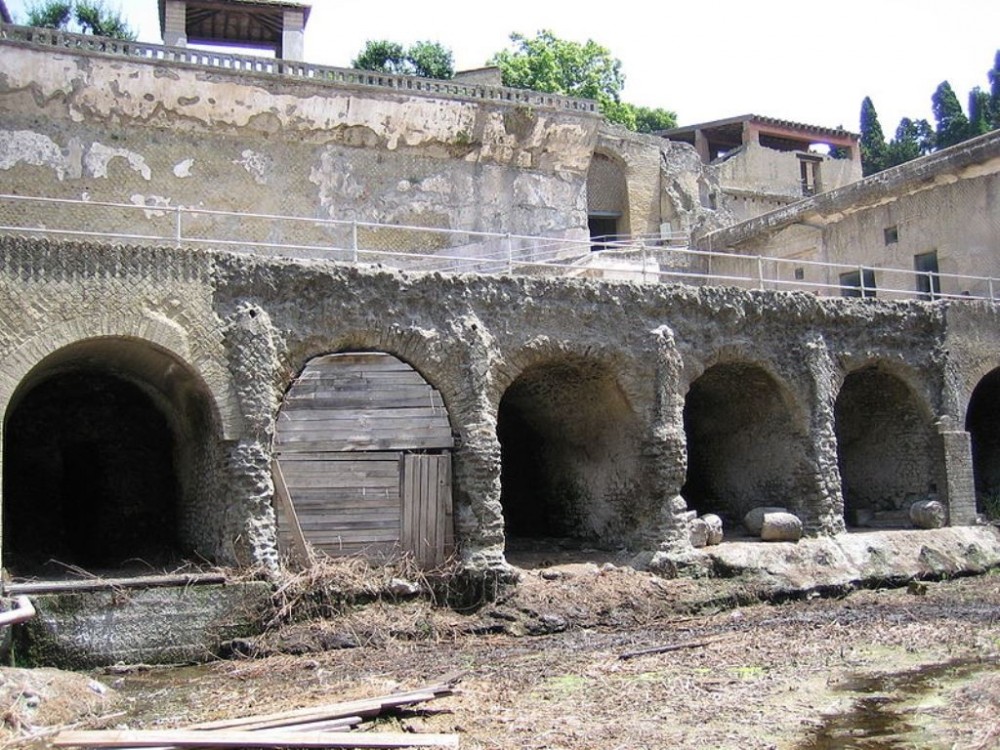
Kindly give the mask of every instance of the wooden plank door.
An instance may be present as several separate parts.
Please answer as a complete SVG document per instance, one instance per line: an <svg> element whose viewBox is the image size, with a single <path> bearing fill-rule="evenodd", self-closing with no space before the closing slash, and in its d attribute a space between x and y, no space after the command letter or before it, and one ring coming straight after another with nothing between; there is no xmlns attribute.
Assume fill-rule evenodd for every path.
<svg viewBox="0 0 1000 750"><path fill-rule="evenodd" d="M450 554L453 544L453 528L450 454L427 455L423 454L407 454L402 457L402 548L413 555L419 566L429 569L442 565Z"/></svg>

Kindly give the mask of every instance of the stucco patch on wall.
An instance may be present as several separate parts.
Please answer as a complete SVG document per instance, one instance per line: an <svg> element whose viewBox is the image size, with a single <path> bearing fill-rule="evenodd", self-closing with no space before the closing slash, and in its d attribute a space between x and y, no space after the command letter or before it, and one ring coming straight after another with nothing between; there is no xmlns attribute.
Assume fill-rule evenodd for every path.
<svg viewBox="0 0 1000 750"><path fill-rule="evenodd" d="M22 163L34 166L47 167L54 171L61 182L70 170L69 160L57 143L47 136L27 130L0 130L0 169L8 170Z"/></svg>
<svg viewBox="0 0 1000 750"><path fill-rule="evenodd" d="M273 159L268 155L248 149L244 149L241 155L242 158L233 160L233 163L241 166L251 175L256 183L260 185L266 185L268 181L268 176L273 167Z"/></svg>
<svg viewBox="0 0 1000 750"><path fill-rule="evenodd" d="M145 159L142 155L124 148L110 148L96 141L89 149L84 158L84 163L87 173L96 178L107 178L110 163L117 158L126 159L131 169L142 176L144 180L148 181L152 180L152 172Z"/></svg>
<svg viewBox="0 0 1000 750"><path fill-rule="evenodd" d="M195 161L193 158L189 158L177 163L174 167L173 172L175 176L180 179L191 177L191 169Z"/></svg>

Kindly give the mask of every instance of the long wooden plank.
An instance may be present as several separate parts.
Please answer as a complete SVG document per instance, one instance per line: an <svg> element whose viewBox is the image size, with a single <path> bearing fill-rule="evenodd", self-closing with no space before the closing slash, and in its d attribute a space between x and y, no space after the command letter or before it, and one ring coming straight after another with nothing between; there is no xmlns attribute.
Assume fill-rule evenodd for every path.
<svg viewBox="0 0 1000 750"><path fill-rule="evenodd" d="M287 460L300 462L311 461L336 462L394 461L398 460L398 454L392 454L384 452L366 452L359 451L348 453L322 453L296 452L287 456Z"/></svg>
<svg viewBox="0 0 1000 750"><path fill-rule="evenodd" d="M52 739L53 745L60 747L77 746L81 747L140 748L169 746L178 747L209 747L232 748L258 747L275 748L287 747L306 748L395 748L418 747L458 747L457 735L433 734L356 732L292 732L276 729L251 731L241 730L214 730L210 732L195 730L73 730L61 732Z"/></svg>
<svg viewBox="0 0 1000 750"><path fill-rule="evenodd" d="M301 487L296 490L296 502L305 501L327 500L331 504L335 505L339 502L349 502L356 499L370 498L373 503L384 503L391 499L398 500L399 496L398 479L396 483L391 486L373 487L359 487L355 486L343 487Z"/></svg>
<svg viewBox="0 0 1000 750"><path fill-rule="evenodd" d="M313 546L328 557L362 557L375 558L381 560L393 560L398 558L400 553L399 542L372 542L365 544L342 544L332 543L328 545L322 545L314 544Z"/></svg>
<svg viewBox="0 0 1000 750"><path fill-rule="evenodd" d="M110 578L95 578L91 579L17 582L3 584L3 591L10 595L28 595L49 593L94 591L133 588L149 588L171 586L214 585L227 583L227 576L219 573L192 573L180 574Z"/></svg>
<svg viewBox="0 0 1000 750"><path fill-rule="evenodd" d="M372 353L341 353L329 355L323 355L311 360L305 372L330 368L342 369L355 368L384 370L388 371L399 370L415 371L409 364L387 353L374 352Z"/></svg>
<svg viewBox="0 0 1000 750"><path fill-rule="evenodd" d="M413 473L415 469L412 455L404 455L401 460L401 490L402 502L401 515L402 519L401 544L404 551L411 551L413 547L413 526L414 520L412 511L414 499Z"/></svg>
<svg viewBox="0 0 1000 750"><path fill-rule="evenodd" d="M247 717L217 720L194 725L188 728L195 730L208 730L234 728L247 729L262 729L279 727L313 720L343 718L357 715L364 717L372 716L391 708L397 708L430 701L453 693L453 683L443 681L438 684L412 690L372 697L308 707Z"/></svg>
<svg viewBox="0 0 1000 750"><path fill-rule="evenodd" d="M387 530L346 533L342 532L317 532L310 538L310 542L313 546L332 545L336 547L342 547L348 545L365 546L375 544L399 544L400 535L398 530Z"/></svg>
<svg viewBox="0 0 1000 750"><path fill-rule="evenodd" d="M295 449L313 452L344 452L354 450L381 450L392 451L452 448L455 442L451 436L446 437L442 436L408 437L404 439L390 438L379 439L359 438L348 440L324 440L318 439L285 441L281 446L282 453Z"/></svg>
<svg viewBox="0 0 1000 750"><path fill-rule="evenodd" d="M292 542L292 548L300 563L304 565L312 564L313 558L305 538L288 489L283 477L279 461L273 458L272 463L272 472L275 489L275 498Z"/></svg>
<svg viewBox="0 0 1000 750"><path fill-rule="evenodd" d="M307 401L311 398L327 396L332 399L358 399L362 397L375 404L391 404L396 397L409 398L420 396L423 400L421 405L440 408L440 395L427 385L404 382L396 383L379 381L359 380L352 382L339 381L335 382L317 381L299 385L287 395L289 399L301 399Z"/></svg>
<svg viewBox="0 0 1000 750"><path fill-rule="evenodd" d="M439 496L441 504L441 511L439 515L439 530L441 534L442 547L437 565L442 565L454 549L454 524L452 486L452 466L450 453L439 457L443 468L440 477Z"/></svg>
<svg viewBox="0 0 1000 750"><path fill-rule="evenodd" d="M424 420L401 420L397 422L390 420L373 419L369 422L354 420L309 420L289 422L283 424L279 434L282 441L294 441L303 436L326 436L332 439L359 437L389 438L395 435L402 437L423 437L435 435L450 439L452 435L451 426L436 419Z"/></svg>
<svg viewBox="0 0 1000 750"><path fill-rule="evenodd" d="M375 403L356 405L340 403L332 404L298 401L282 410L276 425L277 429L288 429L300 425L308 425L313 422L329 423L336 427L345 424L370 424L376 422L395 424L411 422L418 424L428 423L443 426L451 426L444 408L426 404L409 404L402 406L391 406Z"/></svg>
<svg viewBox="0 0 1000 750"><path fill-rule="evenodd" d="M360 524L339 524L333 523L327 524L321 523L314 526L307 526L304 531L310 541L317 540L327 542L337 540L356 542L361 541L398 541L400 537L400 525L398 519L383 522L371 521Z"/></svg>
<svg viewBox="0 0 1000 750"><path fill-rule="evenodd" d="M381 489L390 488L398 483L398 475L374 474L370 476L359 476L353 473L346 475L331 473L326 475L295 475L286 477L286 486L290 489L309 489L313 488L346 489L352 488L363 489Z"/></svg>

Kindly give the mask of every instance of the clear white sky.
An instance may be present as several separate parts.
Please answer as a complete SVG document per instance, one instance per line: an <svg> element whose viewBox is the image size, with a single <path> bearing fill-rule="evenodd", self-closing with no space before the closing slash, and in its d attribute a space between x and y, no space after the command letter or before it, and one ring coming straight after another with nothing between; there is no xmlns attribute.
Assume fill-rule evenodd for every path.
<svg viewBox="0 0 1000 750"><path fill-rule="evenodd" d="M965 107L972 86L989 87L986 75L1000 46L1000 0L836 0L830 3L807 0L728 0L673 2L669 0L616 0L601 3L557 0L502 0L494 3L446 0L360 2L356 0L314 0L306 37L306 59L315 63L346 67L368 39L384 38L405 43L423 39L438 41L453 51L457 69L479 67L517 31L530 36L540 29L550 29L561 37L581 42L591 37L621 59L626 78L625 101L676 110L681 125L752 113L831 127L841 125L856 132L862 97L871 95L886 135L891 137L901 116L930 118L930 97L939 82L948 79ZM143 41L160 41L157 0L106 0L109 6L121 8ZM21 17L27 0L6 0L11 12Z"/></svg>

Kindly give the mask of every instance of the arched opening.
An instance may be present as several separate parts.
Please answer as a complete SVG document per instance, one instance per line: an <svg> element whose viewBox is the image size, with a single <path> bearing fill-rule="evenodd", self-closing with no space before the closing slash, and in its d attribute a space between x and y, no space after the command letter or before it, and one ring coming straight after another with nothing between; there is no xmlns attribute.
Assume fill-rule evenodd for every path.
<svg viewBox="0 0 1000 750"><path fill-rule="evenodd" d="M850 527L905 527L909 525L908 514L910 503L936 492L932 422L910 386L897 376L875 365L851 372L844 381L835 404L835 428L846 523Z"/></svg>
<svg viewBox="0 0 1000 750"><path fill-rule="evenodd" d="M687 441L688 467L682 494L691 509L701 514L714 513L719 515L727 529L735 529L749 510L759 506L781 506L795 512L799 499L809 490L803 484L809 481L802 469L806 464L806 438L793 417L794 411L778 382L760 366L743 363L726 363L712 366L693 382L686 397L683 415Z"/></svg>
<svg viewBox="0 0 1000 750"><path fill-rule="evenodd" d="M405 553L427 568L443 564L453 545L451 467L452 429L441 394L407 363L383 352L353 352L324 355L310 360L284 397L276 426L275 447L278 467L276 504L279 545L290 553L307 545L330 556L362 555L374 560L384 560Z"/></svg>
<svg viewBox="0 0 1000 750"><path fill-rule="evenodd" d="M965 427L971 437L973 468L977 501L977 512L985 514L993 519L1000 518L1000 367L984 376L974 389L967 409Z"/></svg>
<svg viewBox="0 0 1000 750"><path fill-rule="evenodd" d="M584 543L603 548L624 542L634 533L636 520L630 517L635 499L638 425L631 407L609 367L580 357L529 366L507 389L499 405L497 434L501 447L502 501L508 552L537 545L529 540L560 540L560 546L571 547Z"/></svg>
<svg viewBox="0 0 1000 750"><path fill-rule="evenodd" d="M146 573L172 568L184 555L193 551L211 557L210 542L197 534L211 526L200 516L211 493L214 422L210 398L199 379L172 355L150 344L129 339L101 338L73 344L47 357L24 378L9 404L4 423L3 488L3 564L13 575L59 577L72 566L126 574L131 570Z"/></svg>
<svg viewBox="0 0 1000 750"><path fill-rule="evenodd" d="M594 152L587 178L588 226L593 250L603 250L618 237L629 233L628 206L628 191L624 164L620 161L602 153Z"/></svg>

